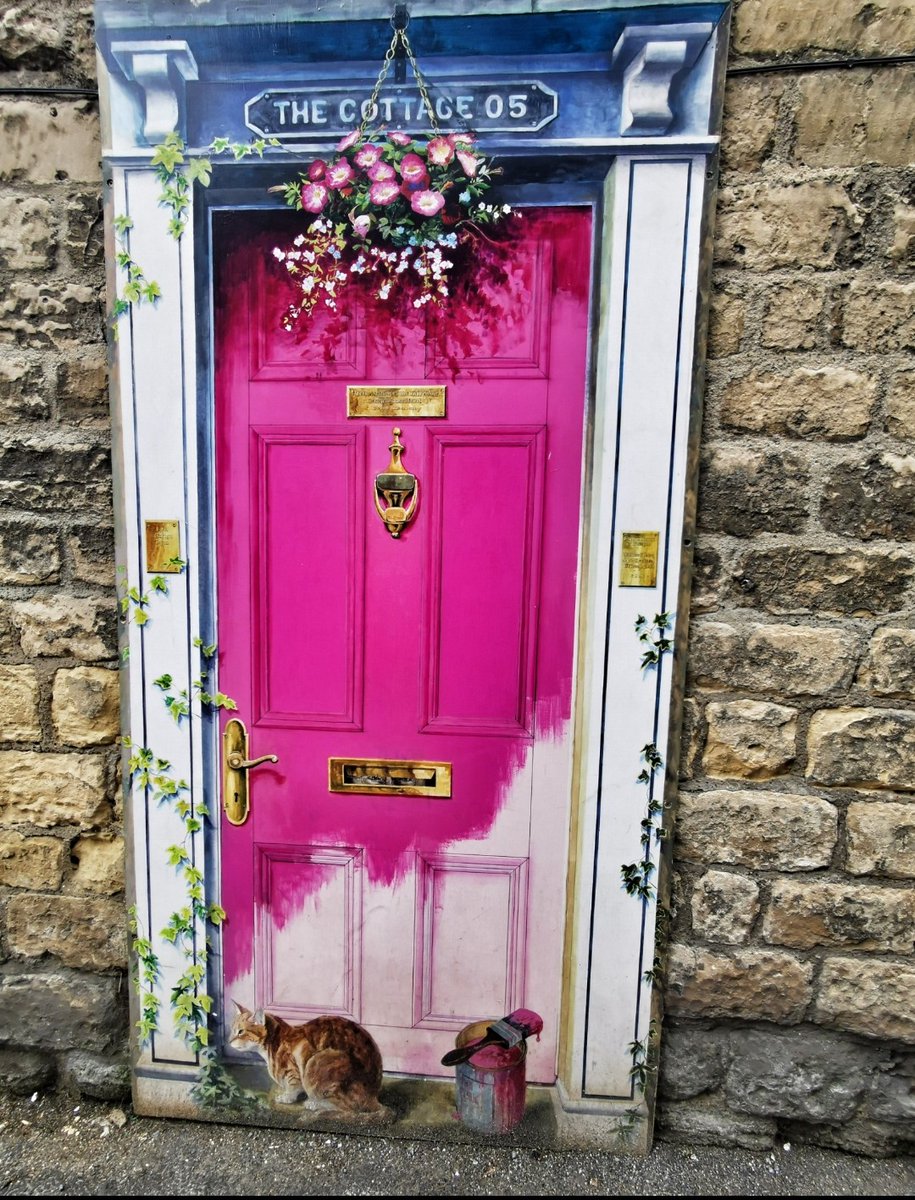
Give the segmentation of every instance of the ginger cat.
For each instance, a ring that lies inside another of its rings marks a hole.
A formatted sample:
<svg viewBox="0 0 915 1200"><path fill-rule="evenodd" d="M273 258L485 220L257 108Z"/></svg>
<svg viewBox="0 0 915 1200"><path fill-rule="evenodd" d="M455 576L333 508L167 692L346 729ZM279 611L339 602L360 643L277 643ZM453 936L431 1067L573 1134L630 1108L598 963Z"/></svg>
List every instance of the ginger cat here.
<svg viewBox="0 0 915 1200"><path fill-rule="evenodd" d="M263 1013L263 1023L259 1023L252 1012L233 999L237 1011L229 1037L230 1046L238 1050L257 1050L266 1062L269 1074L279 1087L274 1099L279 1103L294 1103L304 1092L308 1108L331 1108L346 1116L388 1114L378 1098L382 1082L382 1058L375 1041L359 1024L345 1018L329 1016L316 1018L300 1025L293 1025L269 1013Z"/></svg>

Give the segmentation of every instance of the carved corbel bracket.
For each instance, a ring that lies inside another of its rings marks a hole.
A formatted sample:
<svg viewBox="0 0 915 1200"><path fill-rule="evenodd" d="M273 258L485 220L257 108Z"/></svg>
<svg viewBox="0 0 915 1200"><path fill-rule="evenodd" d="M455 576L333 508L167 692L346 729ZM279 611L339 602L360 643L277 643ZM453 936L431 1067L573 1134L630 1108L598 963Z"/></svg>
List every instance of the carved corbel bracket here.
<svg viewBox="0 0 915 1200"><path fill-rule="evenodd" d="M621 134L629 136L662 136L669 130L675 119L674 97L679 79L692 68L715 28L709 22L680 25L629 27L623 32L614 49L612 63L614 70L622 72Z"/></svg>
<svg viewBox="0 0 915 1200"><path fill-rule="evenodd" d="M184 81L198 79L197 63L186 41L138 41L112 43L111 53L127 80L138 84L142 90L144 102L143 137L151 145L162 141L165 136L178 128L180 116L179 88L183 94Z"/></svg>

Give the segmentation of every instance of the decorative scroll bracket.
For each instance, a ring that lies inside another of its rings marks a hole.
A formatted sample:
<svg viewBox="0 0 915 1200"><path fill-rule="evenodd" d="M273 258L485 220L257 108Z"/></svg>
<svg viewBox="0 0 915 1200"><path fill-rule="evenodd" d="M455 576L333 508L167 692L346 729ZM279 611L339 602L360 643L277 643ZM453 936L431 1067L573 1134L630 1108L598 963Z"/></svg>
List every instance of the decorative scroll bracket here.
<svg viewBox="0 0 915 1200"><path fill-rule="evenodd" d="M693 66L713 32L713 27L709 22L683 25L632 27L625 29L614 49L611 66L623 72L620 134L630 136L661 136L670 129L676 116L672 102L678 78Z"/></svg>
<svg viewBox="0 0 915 1200"><path fill-rule="evenodd" d="M150 145L160 142L170 133L178 129L180 115L179 88L183 96L183 82L198 79L197 63L186 41L157 42L153 41L113 42L111 53L127 80L138 84L142 90L144 102L143 136Z"/></svg>

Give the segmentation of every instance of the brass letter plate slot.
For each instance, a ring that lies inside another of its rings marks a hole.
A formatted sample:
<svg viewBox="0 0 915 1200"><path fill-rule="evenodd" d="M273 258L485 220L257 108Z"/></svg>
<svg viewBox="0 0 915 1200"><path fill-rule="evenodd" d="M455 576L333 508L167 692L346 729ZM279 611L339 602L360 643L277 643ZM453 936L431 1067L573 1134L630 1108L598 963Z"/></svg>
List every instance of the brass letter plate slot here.
<svg viewBox="0 0 915 1200"><path fill-rule="evenodd" d="M337 793L382 794L420 796L446 798L451 796L452 767L450 763L397 760L329 758L329 791Z"/></svg>

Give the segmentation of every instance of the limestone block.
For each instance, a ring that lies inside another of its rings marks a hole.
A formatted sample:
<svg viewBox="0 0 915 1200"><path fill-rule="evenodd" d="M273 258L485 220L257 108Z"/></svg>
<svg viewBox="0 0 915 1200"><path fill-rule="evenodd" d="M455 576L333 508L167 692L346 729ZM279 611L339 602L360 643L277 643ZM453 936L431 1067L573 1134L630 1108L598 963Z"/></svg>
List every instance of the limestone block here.
<svg viewBox="0 0 915 1200"><path fill-rule="evenodd" d="M93 837L81 837L73 848L73 854L78 861L75 877L75 885L84 891L105 895L111 895L122 891L124 887L124 842L122 838L111 835L101 835Z"/></svg>
<svg viewBox="0 0 915 1200"><path fill-rule="evenodd" d="M865 964L860 957L830 957L824 962L813 1012L814 1019L821 1024L870 1037L894 1040L915 1045L915 966L869 959Z"/></svg>
<svg viewBox="0 0 915 1200"><path fill-rule="evenodd" d="M798 532L806 525L809 509L807 490L809 475L805 460L789 452L762 453L749 447L716 445L705 449L700 468L698 519L700 528L744 537L763 532Z"/></svg>
<svg viewBox="0 0 915 1200"><path fill-rule="evenodd" d="M871 639L868 656L858 673L858 682L877 695L897 696L915 701L915 629L885 627L876 631Z"/></svg>
<svg viewBox="0 0 915 1200"><path fill-rule="evenodd" d="M58 370L58 408L60 419L67 423L105 422L109 421L108 378L106 356L102 347L89 347L78 357L74 356L61 363Z"/></svg>
<svg viewBox="0 0 915 1200"><path fill-rule="evenodd" d="M915 438L915 371L901 371L894 375L886 402L886 430L898 438L910 439Z"/></svg>
<svg viewBox="0 0 915 1200"><path fill-rule="evenodd" d="M694 933L706 941L737 945L746 943L759 911L759 886L755 881L745 876L729 872L710 870L699 880L692 894L692 924Z"/></svg>
<svg viewBox="0 0 915 1200"><path fill-rule="evenodd" d="M29 520L4 522L0 523L0 583L20 586L59 581L61 563L56 530L47 528L36 528L34 518Z"/></svg>
<svg viewBox="0 0 915 1200"><path fill-rule="evenodd" d="M908 954L915 950L915 892L908 888L877 887L854 883L835 883L817 880L778 879L772 882L771 898L763 919L762 934L767 942L799 949L811 949L816 946L834 946L867 951L881 951Z"/></svg>
<svg viewBox="0 0 915 1200"><path fill-rule="evenodd" d="M702 741L701 710L696 700L687 697L683 702L681 728L679 777L684 780L692 779L695 773L697 759L701 749Z"/></svg>
<svg viewBox="0 0 915 1200"><path fill-rule="evenodd" d="M872 1088L867 1107L868 1114L879 1120L904 1122L912 1130L915 1119L915 1055L895 1053L888 1067L884 1059L881 1072L872 1080Z"/></svg>
<svg viewBox="0 0 915 1200"><path fill-rule="evenodd" d="M824 483L820 508L822 524L828 530L863 539L877 538L901 541L911 540L915 535L915 457L885 453L862 459L853 459L837 465L829 472Z"/></svg>
<svg viewBox="0 0 915 1200"><path fill-rule="evenodd" d="M11 887L48 891L56 891L61 885L66 843L58 838L44 837L26 837L12 830L0 831L0 884Z"/></svg>
<svg viewBox="0 0 915 1200"><path fill-rule="evenodd" d="M733 1111L719 1097L701 1096L696 1098L677 1102L663 1102L659 1104L656 1118L659 1133L663 1140L689 1145L705 1145L732 1147L760 1151L772 1148L778 1129L774 1119L754 1117Z"/></svg>
<svg viewBox="0 0 915 1200"><path fill-rule="evenodd" d="M812 716L809 729L807 778L825 785L891 788L900 791L915 791L915 712L903 710L856 708L841 708L821 711Z"/></svg>
<svg viewBox="0 0 915 1200"><path fill-rule="evenodd" d="M825 292L822 284L817 280L780 281L768 290L760 333L761 344L767 348L784 349L811 349L821 341L818 328L825 303Z"/></svg>
<svg viewBox="0 0 915 1200"><path fill-rule="evenodd" d="M29 657L54 657L71 656L84 661L93 661L112 657L116 641L116 615L114 598L108 601L59 596L53 598L16 602L11 605L12 620L19 631L23 654Z"/></svg>
<svg viewBox="0 0 915 1200"><path fill-rule="evenodd" d="M0 1050L0 1087L15 1095L28 1095L47 1086L53 1081L55 1073L53 1059L48 1055L11 1048Z"/></svg>
<svg viewBox="0 0 915 1200"><path fill-rule="evenodd" d="M813 181L784 186L767 183L740 189L725 189L720 194L715 243L716 261L724 265L742 266L757 271L767 271L782 267L808 266L822 269L835 266L840 253L862 224L862 218L842 186L822 181Z"/></svg>
<svg viewBox="0 0 915 1200"><path fill-rule="evenodd" d="M37 677L33 667L0 665L0 742L34 741L40 739L41 731L38 708L39 694Z"/></svg>
<svg viewBox="0 0 915 1200"><path fill-rule="evenodd" d="M102 1055L76 1050L66 1054L61 1064L61 1082L68 1089L96 1099L114 1102L122 1102L128 1098L130 1091L130 1066L124 1054Z"/></svg>
<svg viewBox="0 0 915 1200"><path fill-rule="evenodd" d="M767 870L804 871L829 866L837 837L838 815L836 808L827 801L814 796L760 791L715 791L702 793L681 793L676 819L675 858L700 864L723 863Z"/></svg>
<svg viewBox="0 0 915 1200"><path fill-rule="evenodd" d="M666 1010L677 1015L708 1019L735 1018L746 1020L765 1020L780 1024L796 1024L802 1020L811 998L813 966L781 951L738 948L726 954L699 947L687 947L675 944L671 946L665 997Z"/></svg>
<svg viewBox="0 0 915 1200"><path fill-rule="evenodd" d="M112 585L115 580L115 556L113 531L109 525L90 526L80 525L74 527L67 532L66 543L73 565L74 576L78 580L88 582Z"/></svg>
<svg viewBox="0 0 915 1200"><path fill-rule="evenodd" d="M843 1122L852 1117L869 1086L879 1055L846 1037L834 1035L810 1026L800 1028L769 1030L740 1030L739 1052L735 1052L729 1064L725 1084L725 1094L732 1108L755 1115L813 1122Z"/></svg>
<svg viewBox="0 0 915 1200"><path fill-rule="evenodd" d="M744 329L746 317L746 304L743 298L724 292L714 292L710 298L709 319L708 350L709 358L716 359L736 353L739 348Z"/></svg>
<svg viewBox="0 0 915 1200"><path fill-rule="evenodd" d="M65 45L65 27L59 12L50 11L40 0L24 0L20 3L7 7L0 14L0 57L8 63L34 66L39 64L45 65L50 57L55 62L57 57L53 52L62 50Z"/></svg>
<svg viewBox="0 0 915 1200"><path fill-rule="evenodd" d="M700 687L777 693L782 696L824 695L833 690L845 691L851 681L859 652L859 639L844 630L790 625L754 625L740 629L721 622L697 621L691 626L688 668L692 681Z"/></svg>
<svg viewBox="0 0 915 1200"><path fill-rule="evenodd" d="M910 51L915 8L910 0L844 0L840 3L799 5L793 0L743 0L736 8L732 38L735 51L742 54L800 53L815 49L823 51L855 51L877 55ZM838 77L844 80L848 76L843 73Z"/></svg>
<svg viewBox="0 0 915 1200"><path fill-rule="evenodd" d="M777 75L763 78L738 78L728 81L725 92L721 149L722 168L726 171L757 171L764 160L770 154L775 135L780 98L784 87L784 80Z"/></svg>
<svg viewBox="0 0 915 1200"><path fill-rule="evenodd" d="M12 895L7 905L7 941L12 952L28 958L51 953L67 966L98 971L125 966L127 959L125 921L123 904L118 901L56 895L29 894Z"/></svg>
<svg viewBox="0 0 915 1200"><path fill-rule="evenodd" d="M848 842L846 870L855 875L874 875L892 878L915 879L915 806L903 803L852 802L847 809L847 832Z"/></svg>
<svg viewBox="0 0 915 1200"><path fill-rule="evenodd" d="M695 614L712 611L718 608L721 600L726 591L726 583L721 555L713 547L704 545L701 540L695 549L693 560L692 588L690 602L690 611Z"/></svg>
<svg viewBox="0 0 915 1200"><path fill-rule="evenodd" d="M871 378L843 367L826 367L816 369L802 368L787 374L754 372L732 384L724 394L721 405L721 421L727 427L744 431L837 441L847 441L863 437L868 432L876 404L876 382Z"/></svg>
<svg viewBox="0 0 915 1200"><path fill-rule="evenodd" d="M14 1047L39 1048L45 1051L74 1050L102 1052L121 1049L126 1025L127 1008L121 978L65 971L49 973L0 974L0 1044Z"/></svg>
<svg viewBox="0 0 915 1200"><path fill-rule="evenodd" d="M915 283L855 280L850 285L844 312L842 339L845 345L870 353L915 349Z"/></svg>
<svg viewBox="0 0 915 1200"><path fill-rule="evenodd" d="M61 179L96 184L101 182L99 131L97 115L92 104L83 100L70 103L61 99L44 102L32 100L7 99L0 102L0 180L24 180L33 184L54 183Z"/></svg>
<svg viewBox="0 0 915 1200"><path fill-rule="evenodd" d="M703 761L704 769L709 776L753 779L767 779L790 770L794 760L798 710L771 703L749 700L710 703L706 708L708 731Z"/></svg>
<svg viewBox="0 0 915 1200"><path fill-rule="evenodd" d="M63 282L46 283L17 279L4 289L0 302L0 343L43 349L53 346L65 350L78 348L82 345L101 342L103 335L101 280L94 284Z"/></svg>
<svg viewBox="0 0 915 1200"><path fill-rule="evenodd" d="M101 200L97 188L84 193L77 193L68 201L66 209L66 229L65 244L74 263L81 267L104 260L104 229Z"/></svg>
<svg viewBox="0 0 915 1200"><path fill-rule="evenodd" d="M888 255L891 261L900 266L915 265L915 205L907 204L897 204L894 209L893 240L889 248Z"/></svg>
<svg viewBox="0 0 915 1200"><path fill-rule="evenodd" d="M728 1054L728 1036L725 1030L708 1029L690 1024L670 1024L665 1022L661 1045L659 1068L659 1091L664 1098L675 1100L686 1099L717 1088L724 1078Z"/></svg>
<svg viewBox="0 0 915 1200"><path fill-rule="evenodd" d="M906 593L915 572L915 562L903 551L830 551L792 545L750 550L738 560L731 592L736 602L775 613L818 614L832 613L851 616L872 616L895 611L903 607Z"/></svg>
<svg viewBox="0 0 915 1200"><path fill-rule="evenodd" d="M116 670L92 667L57 670L54 679L52 706L52 718L60 741L73 746L89 746L111 744L116 740L120 727L119 704L119 676Z"/></svg>
<svg viewBox="0 0 915 1200"><path fill-rule="evenodd" d="M47 419L50 414L50 406L46 393L48 389L44 375L39 364L9 350L0 355L0 419L5 423L24 421L39 421Z"/></svg>
<svg viewBox="0 0 915 1200"><path fill-rule="evenodd" d="M904 166L910 163L912 141L915 134L915 79L905 66L866 72L817 72L798 76L800 100L796 118L795 158L808 166L860 166L866 162L887 166Z"/></svg>
<svg viewBox="0 0 915 1200"><path fill-rule="evenodd" d="M84 754L56 754L14 751L0 752L0 824L7 825L30 823L46 828L58 825L77 825L83 828L91 828L99 824L107 814L104 760L101 756Z"/></svg>
<svg viewBox="0 0 915 1200"><path fill-rule="evenodd" d="M38 196L0 196L0 264L14 270L32 270L47 269L52 263L56 246L54 217L50 202Z"/></svg>
<svg viewBox="0 0 915 1200"><path fill-rule="evenodd" d="M45 445L39 439L29 438L0 447L0 504L30 512L76 511L89 513L93 510L108 517L111 510L111 474L110 453L106 447L85 442L69 445Z"/></svg>

